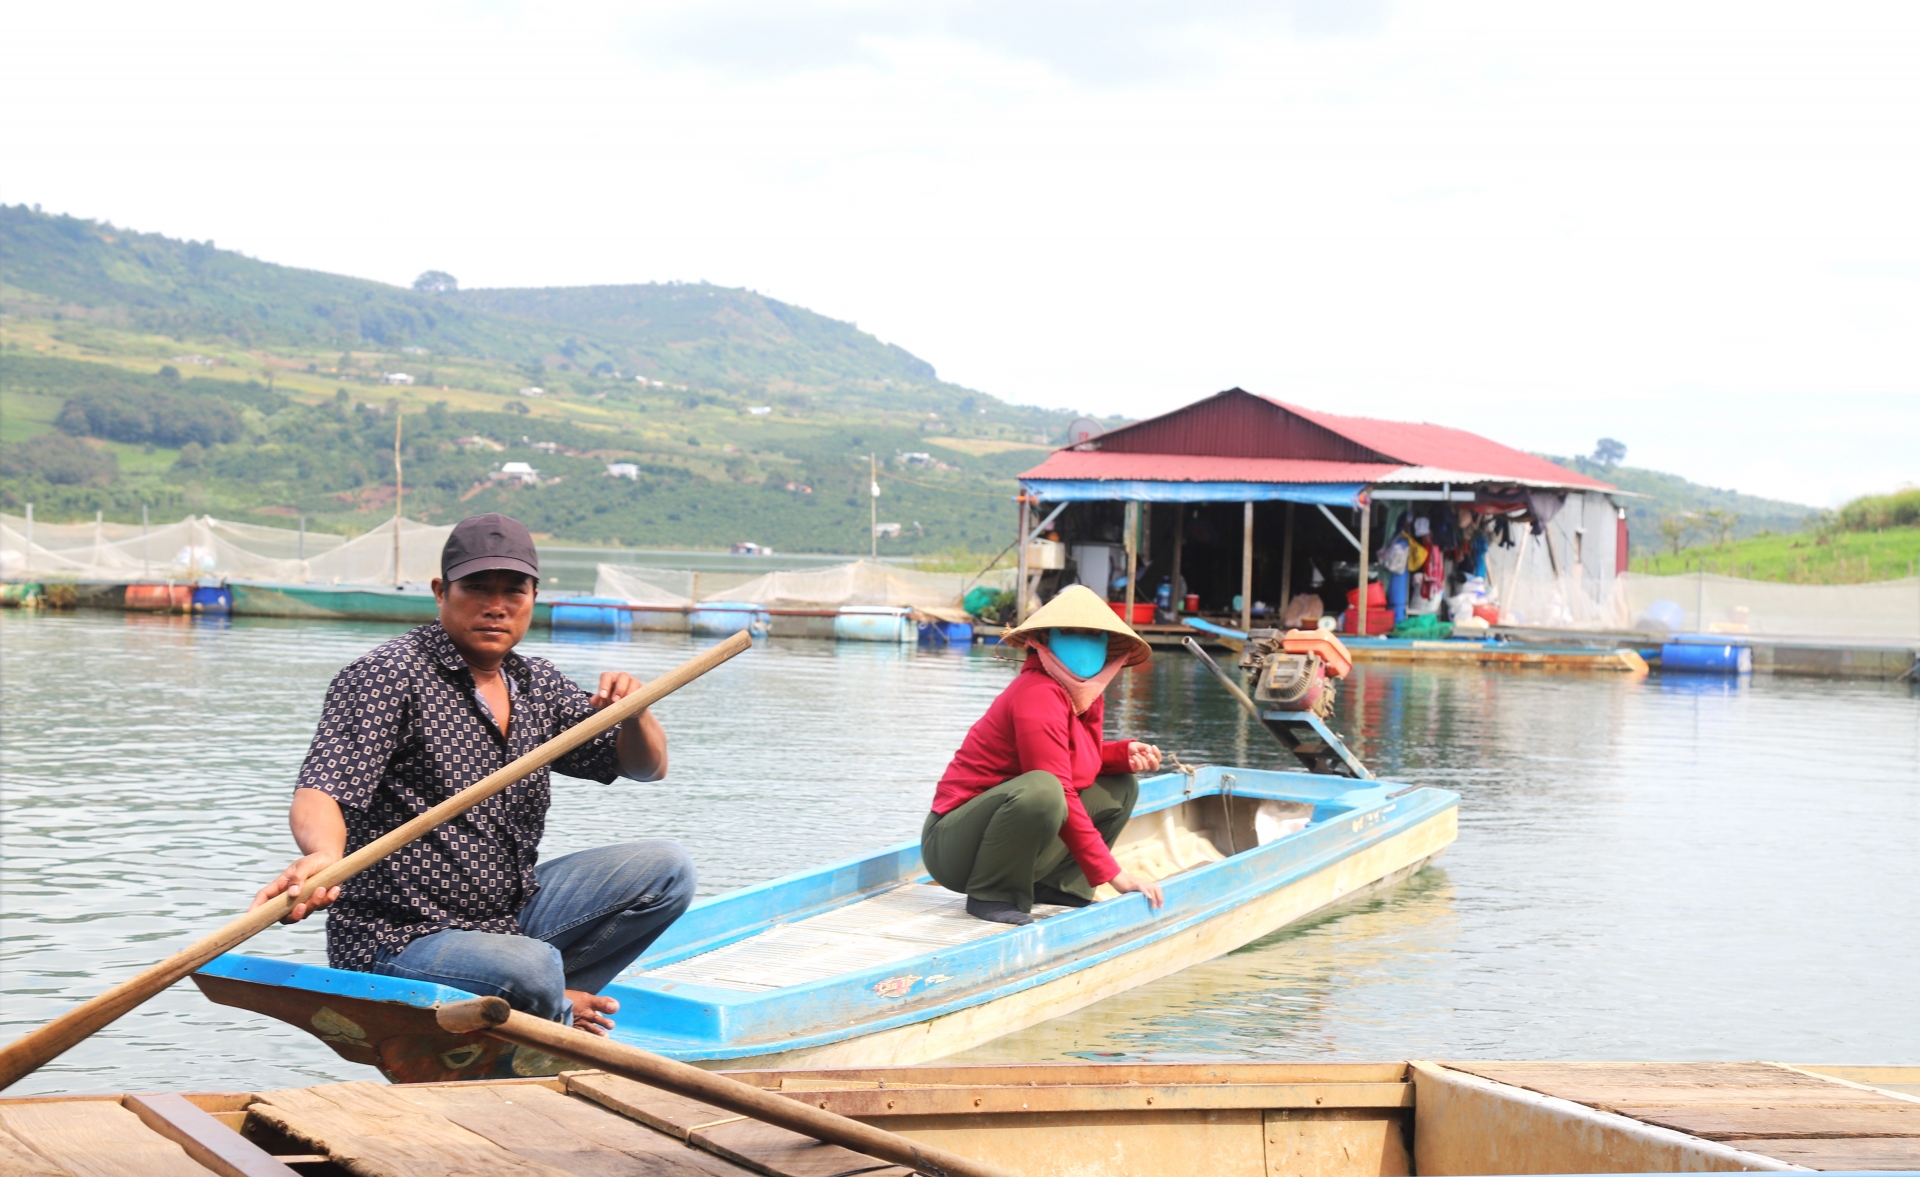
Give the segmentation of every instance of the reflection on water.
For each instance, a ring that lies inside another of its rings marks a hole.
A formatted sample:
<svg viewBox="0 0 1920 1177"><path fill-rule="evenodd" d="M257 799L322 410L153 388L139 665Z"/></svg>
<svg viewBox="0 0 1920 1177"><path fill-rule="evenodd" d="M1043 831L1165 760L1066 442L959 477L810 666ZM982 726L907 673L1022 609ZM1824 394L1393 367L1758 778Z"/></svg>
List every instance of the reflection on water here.
<svg viewBox="0 0 1920 1177"><path fill-rule="evenodd" d="M1232 954L970 1052L966 1059L1297 1057L1779 1058L1860 1062L1920 1062L1920 923L1920 708L1912 689L1881 684L1361 667L1344 687L1335 722L1382 777L1444 786L1462 793L1461 839L1438 866L1388 891L1359 898ZM291 854L284 804L330 676L399 626L2 613L0 1032L8 1038L228 919ZM669 781L621 787L558 779L547 854L634 837L672 836L691 848L710 894L912 837L950 751L1012 671L986 654L778 640L734 661L659 706L674 743ZM208 1003L179 985L12 1091L254 1088L370 1076L283 1024ZM1123 677L1110 692L1111 730L1156 739L1188 762L1285 767L1275 747L1190 659L1175 652ZM526 643L582 682L615 667L656 675L696 648L684 636L647 634L628 644L591 637ZM325 958L318 925L265 932L248 951L315 961Z"/></svg>

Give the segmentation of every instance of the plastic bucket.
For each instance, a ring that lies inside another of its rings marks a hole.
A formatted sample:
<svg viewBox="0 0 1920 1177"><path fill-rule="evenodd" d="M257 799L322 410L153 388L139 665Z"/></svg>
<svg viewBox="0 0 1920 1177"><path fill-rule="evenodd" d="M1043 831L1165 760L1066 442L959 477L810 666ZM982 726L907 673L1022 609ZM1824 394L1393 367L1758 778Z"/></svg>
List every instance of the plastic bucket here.
<svg viewBox="0 0 1920 1177"><path fill-rule="evenodd" d="M190 605L192 613L215 615L231 615L231 592L225 585L197 586L191 590Z"/></svg>
<svg viewBox="0 0 1920 1177"><path fill-rule="evenodd" d="M1110 608L1123 620L1132 625L1153 624L1156 609L1152 601L1136 601L1133 606L1133 617L1127 617L1127 605L1123 602L1109 602Z"/></svg>
<svg viewBox="0 0 1920 1177"><path fill-rule="evenodd" d="M1683 643L1668 643L1661 648L1661 667L1662 672L1678 672L1729 675L1750 674L1752 670L1752 652L1750 647L1739 645L1722 645Z"/></svg>
<svg viewBox="0 0 1920 1177"><path fill-rule="evenodd" d="M868 606L864 607L844 607L837 611L834 620L834 636L839 640L902 643L916 640L917 628L909 609L896 607Z"/></svg>
<svg viewBox="0 0 1920 1177"><path fill-rule="evenodd" d="M624 632L631 630L633 613L623 608L609 607L624 605L624 599L608 597L559 598L552 603L550 615L552 628Z"/></svg>
<svg viewBox="0 0 1920 1177"><path fill-rule="evenodd" d="M703 602L688 614L688 629L692 634L704 636L726 636L745 631L757 636L765 634L770 627L771 616L763 607L753 603L733 602Z"/></svg>

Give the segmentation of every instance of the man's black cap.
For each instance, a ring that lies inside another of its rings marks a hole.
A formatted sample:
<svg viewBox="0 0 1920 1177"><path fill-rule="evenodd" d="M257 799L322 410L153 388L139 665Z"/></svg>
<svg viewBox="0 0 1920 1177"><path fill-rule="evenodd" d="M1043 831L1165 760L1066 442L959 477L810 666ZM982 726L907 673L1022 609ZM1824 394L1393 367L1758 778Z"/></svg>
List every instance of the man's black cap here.
<svg viewBox="0 0 1920 1177"><path fill-rule="evenodd" d="M441 568L441 579L450 583L472 574L492 570L507 570L521 573L537 579L539 575L537 552L532 538L526 528L516 520L501 514L491 513L466 518L454 527L443 549Z"/></svg>

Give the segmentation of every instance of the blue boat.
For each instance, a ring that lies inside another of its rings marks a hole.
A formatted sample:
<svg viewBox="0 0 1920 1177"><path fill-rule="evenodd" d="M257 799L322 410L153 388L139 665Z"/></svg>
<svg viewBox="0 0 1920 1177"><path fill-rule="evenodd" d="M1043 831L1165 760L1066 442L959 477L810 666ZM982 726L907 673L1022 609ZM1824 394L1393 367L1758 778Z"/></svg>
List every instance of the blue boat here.
<svg viewBox="0 0 1920 1177"><path fill-rule="evenodd" d="M825 1067L906 1065L944 1057L1224 954L1339 900L1405 878L1436 858L1456 837L1458 796L1448 791L1325 774L1206 768L1145 779L1136 813L1114 848L1123 866L1162 879L1167 903L1156 913L1141 894L1118 895L1081 909L1038 907L1034 924L1017 928L976 920L964 914L964 898L932 884L913 842L700 901L605 991L621 1003L614 1038L670 1057L712 1067ZM210 1000L278 1017L323 1039L345 1058L378 1067L393 1081L418 1082L554 1073L566 1063L520 1048L445 1034L432 1018L434 1005L469 997L459 990L285 961L228 953L193 976Z"/></svg>

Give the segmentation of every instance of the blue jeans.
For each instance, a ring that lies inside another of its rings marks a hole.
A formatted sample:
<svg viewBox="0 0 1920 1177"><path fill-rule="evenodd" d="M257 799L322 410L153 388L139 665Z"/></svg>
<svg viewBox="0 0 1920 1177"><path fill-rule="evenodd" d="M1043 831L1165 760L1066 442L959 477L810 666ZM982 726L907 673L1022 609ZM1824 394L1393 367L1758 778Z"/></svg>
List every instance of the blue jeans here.
<svg viewBox="0 0 1920 1177"><path fill-rule="evenodd" d="M696 873L691 860L677 842L643 841L598 848L561 857L535 866L539 890L518 916L522 934L514 935L451 929L420 937L396 953L382 954L368 971L506 999L513 1008L549 1020L571 1023L571 1005L563 994L568 988L597 994L684 912L694 896Z"/></svg>

